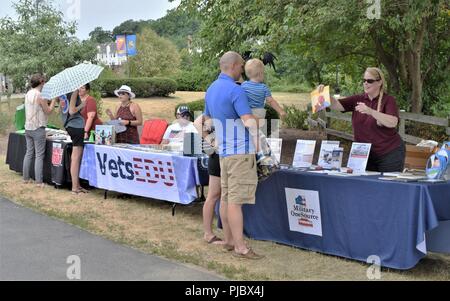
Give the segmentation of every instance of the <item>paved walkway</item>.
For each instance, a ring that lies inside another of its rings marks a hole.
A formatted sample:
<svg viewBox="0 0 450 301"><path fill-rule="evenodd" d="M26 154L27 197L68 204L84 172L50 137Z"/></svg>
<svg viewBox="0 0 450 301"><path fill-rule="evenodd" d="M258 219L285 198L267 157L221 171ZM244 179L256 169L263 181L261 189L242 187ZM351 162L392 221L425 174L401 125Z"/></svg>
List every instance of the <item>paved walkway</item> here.
<svg viewBox="0 0 450 301"><path fill-rule="evenodd" d="M81 275L81 280L223 280L218 276L202 270L171 262L162 258L146 254L99 237L64 223L19 206L5 199L0 197L0 280L68 280L67 274L68 270L70 275ZM68 257L76 254L80 260L79 270L76 264L77 259L70 258L71 262L67 263Z"/></svg>

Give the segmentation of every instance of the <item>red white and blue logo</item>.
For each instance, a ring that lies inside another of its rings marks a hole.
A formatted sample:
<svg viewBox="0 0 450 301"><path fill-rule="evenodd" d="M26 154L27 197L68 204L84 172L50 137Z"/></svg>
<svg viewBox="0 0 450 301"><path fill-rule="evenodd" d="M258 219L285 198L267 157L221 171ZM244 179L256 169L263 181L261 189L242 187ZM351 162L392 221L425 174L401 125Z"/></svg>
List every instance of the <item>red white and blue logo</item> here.
<svg viewBox="0 0 450 301"><path fill-rule="evenodd" d="M172 162L160 160L152 160L134 156L132 158L133 162L127 162L119 156L115 159L108 159L108 155L105 153L101 154L97 152L96 154L101 174L106 175L107 171L114 178L120 178L124 180L135 181L141 183L156 184L161 182L166 186L171 187L175 185L175 174L173 169Z"/></svg>

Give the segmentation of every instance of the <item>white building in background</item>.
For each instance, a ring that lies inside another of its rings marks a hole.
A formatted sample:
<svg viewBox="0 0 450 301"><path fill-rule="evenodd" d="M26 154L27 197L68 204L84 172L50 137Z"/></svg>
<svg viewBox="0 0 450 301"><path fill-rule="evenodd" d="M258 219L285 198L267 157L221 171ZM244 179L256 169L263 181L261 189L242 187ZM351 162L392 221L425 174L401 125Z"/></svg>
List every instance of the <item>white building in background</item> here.
<svg viewBox="0 0 450 301"><path fill-rule="evenodd" d="M97 57L96 57L98 62L111 67L115 66L119 66L126 62L127 60L126 56L120 57L117 55L116 48L116 44L114 43L105 43L103 44L99 44L97 47Z"/></svg>

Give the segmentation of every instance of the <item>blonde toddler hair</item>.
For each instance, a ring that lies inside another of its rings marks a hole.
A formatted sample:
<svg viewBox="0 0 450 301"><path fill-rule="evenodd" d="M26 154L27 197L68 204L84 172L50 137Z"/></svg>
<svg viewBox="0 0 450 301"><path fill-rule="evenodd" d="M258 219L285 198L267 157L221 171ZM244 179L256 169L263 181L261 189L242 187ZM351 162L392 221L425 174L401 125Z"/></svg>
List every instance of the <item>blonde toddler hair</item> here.
<svg viewBox="0 0 450 301"><path fill-rule="evenodd" d="M264 65L262 61L258 59L250 59L245 65L245 72L248 78L254 81L259 82L263 82L264 80Z"/></svg>

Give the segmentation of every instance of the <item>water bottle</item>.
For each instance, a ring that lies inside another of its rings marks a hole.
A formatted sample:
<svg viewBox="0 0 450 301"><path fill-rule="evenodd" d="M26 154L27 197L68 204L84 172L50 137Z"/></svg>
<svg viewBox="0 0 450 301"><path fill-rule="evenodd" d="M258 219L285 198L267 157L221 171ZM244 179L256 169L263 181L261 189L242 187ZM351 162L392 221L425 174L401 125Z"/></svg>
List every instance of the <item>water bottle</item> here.
<svg viewBox="0 0 450 301"><path fill-rule="evenodd" d="M96 131L92 130L90 132L89 142L90 142L94 143L95 141L95 132Z"/></svg>
<svg viewBox="0 0 450 301"><path fill-rule="evenodd" d="M61 107L62 105L62 112L63 114L67 114L69 110L69 101L66 95L61 95L60 98L61 98L63 103L60 104Z"/></svg>

